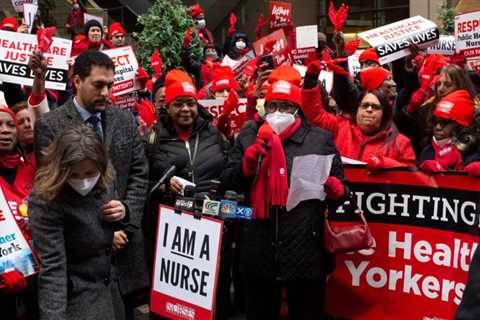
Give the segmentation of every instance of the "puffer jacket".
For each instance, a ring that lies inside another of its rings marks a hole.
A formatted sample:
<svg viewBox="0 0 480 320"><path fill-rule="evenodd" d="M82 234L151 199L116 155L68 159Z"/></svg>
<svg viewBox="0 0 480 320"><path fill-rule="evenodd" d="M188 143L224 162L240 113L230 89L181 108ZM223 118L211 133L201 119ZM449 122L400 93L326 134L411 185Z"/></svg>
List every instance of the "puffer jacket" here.
<svg viewBox="0 0 480 320"><path fill-rule="evenodd" d="M307 200L301 202L288 213L285 208L272 208L271 219L246 221L241 227L239 243L240 257L240 266L248 277L288 280L299 279L316 279L323 278L334 269L334 257L326 252L323 243L323 213L327 206L327 202L318 200ZM287 170L289 182L294 158L307 155L334 155L330 175L338 178L346 185L340 156L334 145L330 134L322 129L311 127L304 123L291 137L282 142L286 158ZM226 188L248 195L252 185L252 178L243 177L242 166L244 151L257 140L258 124L253 121L249 121L240 132L229 156L229 161L222 175L222 182ZM275 209L278 214L278 228L275 228ZM335 208L339 203L328 203L329 208ZM274 241L278 235L278 244Z"/></svg>
<svg viewBox="0 0 480 320"><path fill-rule="evenodd" d="M356 124L350 120L342 116L337 116L325 111L321 103L318 85L315 88L302 90L302 101L303 105L302 109L310 123L314 125L329 131L333 134L335 143L341 155L356 160L367 161L372 155L386 157L395 160L403 164L415 166L415 155L409 139L403 135L399 133L394 124L392 123L376 134L371 136L364 135Z"/></svg>

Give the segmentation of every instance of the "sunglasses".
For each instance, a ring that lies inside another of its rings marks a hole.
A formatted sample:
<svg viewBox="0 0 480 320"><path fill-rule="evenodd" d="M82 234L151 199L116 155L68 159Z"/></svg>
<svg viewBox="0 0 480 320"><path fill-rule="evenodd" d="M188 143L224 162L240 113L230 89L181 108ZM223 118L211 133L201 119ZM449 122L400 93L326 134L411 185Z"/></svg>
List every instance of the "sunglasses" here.
<svg viewBox="0 0 480 320"><path fill-rule="evenodd" d="M368 109L370 107L374 110L382 110L383 108L383 106L382 105L368 102L362 102L359 107L364 109Z"/></svg>

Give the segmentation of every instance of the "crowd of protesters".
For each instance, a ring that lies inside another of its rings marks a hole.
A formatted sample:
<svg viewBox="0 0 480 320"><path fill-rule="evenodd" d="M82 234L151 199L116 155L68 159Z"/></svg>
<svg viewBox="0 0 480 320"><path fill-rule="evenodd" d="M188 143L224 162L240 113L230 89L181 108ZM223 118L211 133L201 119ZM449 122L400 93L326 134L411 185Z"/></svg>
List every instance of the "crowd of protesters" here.
<svg viewBox="0 0 480 320"><path fill-rule="evenodd" d="M362 161L371 173L393 167L414 167L428 175L446 171L465 171L474 178L480 178L480 124L478 119L480 75L466 67L465 61L425 52L412 45L409 56L382 66L374 49L367 49L360 56L361 70L355 78L348 74L347 51L342 33L335 33L330 44L324 34L319 33L316 57L307 63L304 77L291 65L272 66L259 57L252 59L238 75L225 62L240 61L252 48L247 34L230 28L226 43L220 48L209 30L203 10L197 4L188 9L196 25L184 33L183 50L189 51L193 32L197 33L204 48L204 59L197 65L186 63L152 77L140 67L137 73L142 99L137 105L151 108L150 118L141 113L117 108L112 94L114 63L101 50L128 45L125 28L118 21L105 28L95 19L84 23L82 7L74 0L66 27L73 41L71 67L66 91L45 90L46 60L41 52L33 52L28 65L34 75L33 87L5 82L1 84L5 104L0 107L0 186L7 201L17 208L28 202L28 212L13 210L17 222L27 240L31 241L40 261L39 273L27 279L15 269L0 274L0 308L5 319L134 319L134 308L145 302L141 293L148 292L155 238L158 204L173 205L175 197L183 191L182 178L195 183L197 192L234 190L245 195L246 201L253 209L253 220L248 222L225 221L216 303L215 319L227 319L235 311L245 312L247 319L280 319L282 297L287 300L289 319L323 319L326 278L335 268L334 257L323 248L321 212L338 208L348 197L350 192L341 161ZM325 199L302 200L287 211L287 199L292 179L298 175L325 191ZM316 171L305 174L298 157L309 156L330 156L331 166L322 182L318 182ZM223 99L222 111L217 120L198 102L203 99ZM231 123L240 98L247 98L243 127L237 131ZM328 92L318 80L327 60L334 73L332 91ZM7 17L0 24L1 31L27 32L15 17ZM156 188L151 189L173 163L178 167L175 176Z"/></svg>

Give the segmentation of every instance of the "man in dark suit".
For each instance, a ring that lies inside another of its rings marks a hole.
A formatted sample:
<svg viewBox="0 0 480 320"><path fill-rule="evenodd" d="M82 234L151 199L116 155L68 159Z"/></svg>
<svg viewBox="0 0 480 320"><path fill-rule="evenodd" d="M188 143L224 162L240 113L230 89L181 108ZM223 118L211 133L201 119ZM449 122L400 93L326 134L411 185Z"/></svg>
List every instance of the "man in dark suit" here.
<svg viewBox="0 0 480 320"><path fill-rule="evenodd" d="M121 230L114 233L113 246L114 255L112 260L118 277L120 290L124 299L128 319L133 319L132 292L147 287L149 283L149 278L146 266L144 237L140 228L148 185L148 164L145 157L144 146L138 133L134 118L129 112L108 105L109 98L114 80L114 64L108 56L98 51L86 51L78 56L73 67L73 82L76 89L76 95L59 108L46 114L35 123L35 151L37 158L41 163L41 150L51 144L64 129L76 124L85 123L94 128L99 136L108 147L110 160L114 167L116 173L115 186L119 201L111 201L105 209L112 213L123 210L127 211L128 223L123 223ZM112 254L108 250L107 255Z"/></svg>

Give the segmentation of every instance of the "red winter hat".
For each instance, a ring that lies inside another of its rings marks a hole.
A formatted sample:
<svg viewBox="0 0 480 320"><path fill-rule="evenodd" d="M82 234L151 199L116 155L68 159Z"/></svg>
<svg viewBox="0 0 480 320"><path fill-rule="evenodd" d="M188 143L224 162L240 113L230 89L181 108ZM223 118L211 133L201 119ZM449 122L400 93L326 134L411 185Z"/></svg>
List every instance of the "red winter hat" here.
<svg viewBox="0 0 480 320"><path fill-rule="evenodd" d="M419 78L422 86L429 86L432 81L435 75L440 69L448 65L448 61L444 56L436 54L432 54L427 56L424 60L421 68L419 71Z"/></svg>
<svg viewBox="0 0 480 320"><path fill-rule="evenodd" d="M294 67L285 64L278 67L272 71L268 78L269 83L274 83L281 80L289 82L295 85L296 86L300 86L301 80L301 75L298 70L297 71Z"/></svg>
<svg viewBox="0 0 480 320"><path fill-rule="evenodd" d="M220 91L225 89L238 91L239 90L239 86L237 82L235 79L228 77L217 77L219 78L215 78L212 82L211 91L214 92Z"/></svg>
<svg viewBox="0 0 480 320"><path fill-rule="evenodd" d="M447 95L440 100L437 104L433 113L434 116L445 119L452 120L465 127L469 127L473 121L475 109L474 108L474 104L471 96L468 91L463 89L461 90L457 90Z"/></svg>
<svg viewBox="0 0 480 320"><path fill-rule="evenodd" d="M198 15L202 13L204 13L203 9L197 4L190 6L190 15L194 18Z"/></svg>
<svg viewBox="0 0 480 320"><path fill-rule="evenodd" d="M117 22L115 22L110 25L108 34L110 39L115 35L118 34L126 34L126 32L124 28L121 23Z"/></svg>
<svg viewBox="0 0 480 320"><path fill-rule="evenodd" d="M379 64L379 58L377 53L374 48L370 48L368 49L367 49L360 54L359 59L360 62L370 61L375 62Z"/></svg>
<svg viewBox="0 0 480 320"><path fill-rule="evenodd" d="M5 17L2 21L0 28L2 30L10 30L14 32L17 32L18 26L18 22L16 18L12 17Z"/></svg>
<svg viewBox="0 0 480 320"><path fill-rule="evenodd" d="M389 71L381 67L375 67L369 68L364 70L360 72L360 82L363 89L368 90L375 90L379 88L390 74Z"/></svg>
<svg viewBox="0 0 480 320"><path fill-rule="evenodd" d="M300 107L302 104L302 96L300 87L289 82L284 80L281 80L274 83L273 84L265 97L265 101L278 100L285 100L294 103Z"/></svg>
<svg viewBox="0 0 480 320"><path fill-rule="evenodd" d="M177 69L173 69L166 74L165 81L165 87L177 82L188 82L193 83L193 81L189 75L185 72L181 70Z"/></svg>
<svg viewBox="0 0 480 320"><path fill-rule="evenodd" d="M191 97L196 99L196 95L197 95L195 87L192 83L187 81L182 81L184 82L178 82L171 84L165 88L165 105L169 106L168 105L177 98L180 97Z"/></svg>
<svg viewBox="0 0 480 320"><path fill-rule="evenodd" d="M2 112L10 114L13 119L14 123L17 128L18 131L18 126L17 119L15 114L11 109L4 105L0 105L0 112Z"/></svg>

